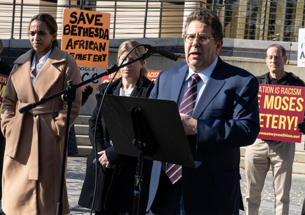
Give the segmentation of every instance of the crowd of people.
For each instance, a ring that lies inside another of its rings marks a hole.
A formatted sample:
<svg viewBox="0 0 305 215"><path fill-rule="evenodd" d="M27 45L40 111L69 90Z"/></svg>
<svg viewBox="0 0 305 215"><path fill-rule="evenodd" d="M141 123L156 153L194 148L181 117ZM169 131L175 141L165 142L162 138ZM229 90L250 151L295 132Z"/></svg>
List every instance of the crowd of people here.
<svg viewBox="0 0 305 215"><path fill-rule="evenodd" d="M193 158L202 164L194 168L158 161L144 160L143 174L144 186L141 190L139 214L218 214L239 214L240 209L251 215L258 214L265 177L270 167L272 168L275 197L275 210L277 215L289 213L289 193L291 186L292 170L295 148L295 143L257 139L260 128L258 97L259 84L267 84L297 86L305 86L300 78L284 69L287 58L285 48L277 44L269 46L266 51L266 62L269 72L257 78L247 71L224 62L219 55L223 45L223 28L217 15L208 10L196 10L188 15L185 26L184 39L185 62L162 71L154 83L148 79L144 60L134 62L120 69L121 78L109 84L100 84L97 97L107 94L119 96L149 98L175 101ZM13 69L0 61L1 74L9 75L4 95L1 116L1 128L2 132L0 152L3 162L2 191L2 209L7 215L20 214L55 214L59 197L60 177L65 126L71 126L79 114L82 103L82 92L78 89L72 106L70 124L65 125L67 103L57 97L21 115L18 109L65 89L70 78L76 84L80 82L80 74L74 58L58 48L57 35L57 23L51 15L40 14L33 17L29 24L29 39L33 48L15 60ZM103 115L99 113L98 101L89 122L89 135L93 148L87 159L86 175L79 200L80 207L93 208L96 214L131 214L133 209L134 186L133 182L137 164L137 158L116 153ZM117 59L119 64L130 62L145 53L145 48L136 40L127 40L119 46ZM245 160L247 191L244 208L241 192L239 167L241 146L247 146ZM64 183L62 215L70 213L66 187ZM305 121L298 124L299 131L305 133ZM92 93L92 89L88 88L83 97L87 97ZM99 159L95 163L95 151L98 152ZM97 187L95 188L95 178L97 178ZM95 168L99 170L97 176Z"/></svg>

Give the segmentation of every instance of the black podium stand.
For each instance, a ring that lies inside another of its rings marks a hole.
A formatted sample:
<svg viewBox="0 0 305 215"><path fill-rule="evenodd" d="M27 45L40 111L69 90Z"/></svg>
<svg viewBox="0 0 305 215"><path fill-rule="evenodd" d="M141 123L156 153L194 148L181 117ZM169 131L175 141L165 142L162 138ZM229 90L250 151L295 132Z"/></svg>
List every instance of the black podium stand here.
<svg viewBox="0 0 305 215"><path fill-rule="evenodd" d="M102 114L104 119L115 150L117 153L131 156L138 157L138 148L132 144L135 138L131 113L131 108L140 108L142 113L151 129L151 137L155 151L153 156L145 155L143 158L178 164L189 167L196 168L189 144L183 128L178 110L177 105L174 101L162 100L143 98L129 97L106 95Z"/></svg>
<svg viewBox="0 0 305 215"><path fill-rule="evenodd" d="M196 167L188 141L184 131L176 103L172 101L141 98L106 95L102 110L102 114L104 119L116 153L138 157L135 180L134 187L135 185L134 197L133 214L137 214L139 203L142 184L142 168L143 158L172 163L194 168Z"/></svg>

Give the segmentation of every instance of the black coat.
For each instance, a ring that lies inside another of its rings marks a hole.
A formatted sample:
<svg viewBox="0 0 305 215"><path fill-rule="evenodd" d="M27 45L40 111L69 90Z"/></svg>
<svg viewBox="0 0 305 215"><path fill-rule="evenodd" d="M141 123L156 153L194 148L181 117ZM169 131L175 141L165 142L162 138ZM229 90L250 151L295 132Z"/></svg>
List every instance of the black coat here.
<svg viewBox="0 0 305 215"><path fill-rule="evenodd" d="M283 84L283 85L294 86L301 86L301 87L305 86L305 84L300 78L296 76L292 73L291 72L287 72L287 76L288 76ZM257 77L260 84L271 84L271 81L269 76L269 72L261 76Z"/></svg>
<svg viewBox="0 0 305 215"><path fill-rule="evenodd" d="M10 72L11 72L11 68L7 63L0 61L0 73L4 75L9 76Z"/></svg>
<svg viewBox="0 0 305 215"><path fill-rule="evenodd" d="M4 137L1 131L0 132L0 179L1 177L0 184L2 181L2 176L3 162L5 146L6 142ZM0 61L0 73L4 75L9 76L10 72L11 72L11 68L7 63ZM0 201L2 198L2 188L0 185Z"/></svg>
<svg viewBox="0 0 305 215"><path fill-rule="evenodd" d="M99 115L96 132L97 152L104 150L111 165L116 165L115 169L107 169L99 165L97 191L96 198L94 206L94 210L99 211L103 208L110 211L123 212L132 213L133 197L134 188L133 184L136 167L137 158L121 155L114 152L114 148L109 144L110 138L104 121ZM92 162L95 159L94 148L89 155L87 161L87 167L86 174L80 197L78 204L82 207L91 208L94 190L95 170L95 166ZM148 192L152 161L144 160L143 171L143 179L144 183L143 192L140 198L140 212L144 214L148 198ZM143 78L143 83L141 88L135 87L130 96L139 97L149 97L151 91L154 85L151 81L146 78ZM97 105L89 122L89 135L92 146L94 144L94 129L97 118L98 107ZM122 81L121 78L111 84L107 94L119 95L120 89L122 85ZM108 83L99 86L99 92L103 94Z"/></svg>

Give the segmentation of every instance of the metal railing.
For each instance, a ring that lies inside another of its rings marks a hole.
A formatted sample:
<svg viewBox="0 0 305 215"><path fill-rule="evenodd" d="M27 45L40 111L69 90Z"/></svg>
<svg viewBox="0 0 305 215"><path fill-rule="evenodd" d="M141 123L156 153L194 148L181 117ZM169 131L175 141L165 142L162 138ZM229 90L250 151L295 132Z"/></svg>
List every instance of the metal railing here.
<svg viewBox="0 0 305 215"><path fill-rule="evenodd" d="M58 38L61 38L62 22L62 12L64 8L81 9L111 13L110 38L149 38L172 37L181 37L183 33L184 18L189 12L198 8L204 8L215 11L223 24L224 38L259 40L288 41L294 42L298 41L298 29L304 27L305 1L285 0L194 0L120 0L115 1L105 0L88 1L80 0L57 0L57 2L66 2L66 4L62 5L53 0L41 0L39 5L36 4L37 0L0 0L0 38L5 39L13 38L18 39L24 39L28 38L28 25L30 18L34 15L41 13L49 13L55 17L59 27Z"/></svg>

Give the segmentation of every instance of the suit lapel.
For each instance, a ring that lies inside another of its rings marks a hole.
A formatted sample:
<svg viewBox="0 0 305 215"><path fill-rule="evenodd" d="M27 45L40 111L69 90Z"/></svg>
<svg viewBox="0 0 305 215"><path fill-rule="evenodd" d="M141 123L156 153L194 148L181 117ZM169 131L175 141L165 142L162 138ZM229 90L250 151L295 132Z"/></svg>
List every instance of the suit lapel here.
<svg viewBox="0 0 305 215"><path fill-rule="evenodd" d="M66 59L66 55L64 52L60 52L57 48L54 48L52 52L46 62L41 69L36 78L33 86L36 93L38 97L38 99L40 99L45 96L50 89L58 79L61 75L64 70ZM69 80L64 80L67 81Z"/></svg>
<svg viewBox="0 0 305 215"><path fill-rule="evenodd" d="M219 58L218 57L218 62L213 72L212 73L210 78L198 102L192 115L192 118L197 119L199 118L202 113L203 112L204 112L206 108L212 101L216 96L219 92L226 82L223 78L225 75L225 70L223 66L223 61Z"/></svg>
<svg viewBox="0 0 305 215"><path fill-rule="evenodd" d="M113 91L113 95L119 96L120 94L120 89L122 86L122 80L121 80L114 89Z"/></svg>
<svg viewBox="0 0 305 215"><path fill-rule="evenodd" d="M131 95L129 96L132 97L136 97L138 95L140 87L139 89L137 86L137 84L132 91Z"/></svg>
<svg viewBox="0 0 305 215"><path fill-rule="evenodd" d="M172 92L171 96L171 100L175 101L178 104L180 94L184 83L186 74L188 71L188 65L186 64L180 68L177 74L174 75L172 81L172 88L171 92Z"/></svg>

